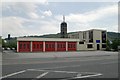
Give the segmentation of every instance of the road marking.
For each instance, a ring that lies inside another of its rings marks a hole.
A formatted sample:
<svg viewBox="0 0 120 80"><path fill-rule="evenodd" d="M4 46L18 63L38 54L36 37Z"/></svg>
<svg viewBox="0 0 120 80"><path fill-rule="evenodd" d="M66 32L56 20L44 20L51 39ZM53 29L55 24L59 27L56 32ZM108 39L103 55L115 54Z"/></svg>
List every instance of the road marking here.
<svg viewBox="0 0 120 80"><path fill-rule="evenodd" d="M43 70L31 69L26 69L29 71L43 71L52 72L65 73L80 73L78 72L66 71L62 71L50 70Z"/></svg>
<svg viewBox="0 0 120 80"><path fill-rule="evenodd" d="M78 73L80 72L76 72L68 71L51 71L53 72L64 73Z"/></svg>
<svg viewBox="0 0 120 80"><path fill-rule="evenodd" d="M36 77L37 79L41 78L49 73L50 72L46 72Z"/></svg>
<svg viewBox="0 0 120 80"><path fill-rule="evenodd" d="M92 77L99 76L103 75L99 73L99 74L90 75L84 76L79 76L73 78L85 78Z"/></svg>
<svg viewBox="0 0 120 80"><path fill-rule="evenodd" d="M26 72L26 70L24 70L10 74L6 75L2 77L0 77L0 79L6 78L14 75Z"/></svg>
<svg viewBox="0 0 120 80"><path fill-rule="evenodd" d="M79 72L66 71L60 71L48 70L41 70L33 69L29 69L27 70L34 71L43 71L52 72L65 73L69 73L67 74L73 73L77 73L77 77L70 78L66 80L73 79L82 78L94 77L97 76L101 76L102 74L94 72ZM84 74L86 73L87 76L83 76L81 75ZM65 80L67 79L61 79L61 80ZM45 73L44 77L46 75ZM87 74L88 74L89 75L87 75ZM91 74L91 75L90 76L90 74ZM39 76L38 77L39 79ZM40 78L41 78L41 77L40 76Z"/></svg>
<svg viewBox="0 0 120 80"><path fill-rule="evenodd" d="M62 80L69 80L74 79L85 78L98 76L101 76L103 74L95 74L91 75L83 76L80 74L79 73L77 77L76 77L64 79L59 79Z"/></svg>

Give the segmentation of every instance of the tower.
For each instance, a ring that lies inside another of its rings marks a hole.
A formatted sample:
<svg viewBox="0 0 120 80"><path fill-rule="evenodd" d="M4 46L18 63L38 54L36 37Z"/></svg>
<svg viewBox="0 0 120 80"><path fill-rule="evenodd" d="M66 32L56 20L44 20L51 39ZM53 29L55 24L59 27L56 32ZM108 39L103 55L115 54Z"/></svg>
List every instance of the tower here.
<svg viewBox="0 0 120 80"><path fill-rule="evenodd" d="M63 21L60 26L61 26L61 38L67 38L67 23L65 21L65 16L63 14Z"/></svg>
<svg viewBox="0 0 120 80"><path fill-rule="evenodd" d="M8 34L8 40L10 40L10 34Z"/></svg>

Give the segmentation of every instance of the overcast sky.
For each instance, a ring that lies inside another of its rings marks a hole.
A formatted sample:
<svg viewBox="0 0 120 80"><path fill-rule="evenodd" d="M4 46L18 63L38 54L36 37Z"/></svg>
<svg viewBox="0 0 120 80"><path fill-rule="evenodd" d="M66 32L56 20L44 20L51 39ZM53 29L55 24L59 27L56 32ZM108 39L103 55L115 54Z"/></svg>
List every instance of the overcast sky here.
<svg viewBox="0 0 120 80"><path fill-rule="evenodd" d="M92 29L103 29L108 31L117 32L118 30L118 3L116 2L33 2L4 2L0 8L2 8L2 14L0 17L0 24L2 24L2 26L0 26L0 29L2 29L2 33L0 34L4 37L7 37L7 34L12 34L10 35L14 37L17 36L39 35L48 34L55 34L60 32L60 24L62 21L62 15L65 15L65 21L67 22L68 26L68 32L81 31Z"/></svg>

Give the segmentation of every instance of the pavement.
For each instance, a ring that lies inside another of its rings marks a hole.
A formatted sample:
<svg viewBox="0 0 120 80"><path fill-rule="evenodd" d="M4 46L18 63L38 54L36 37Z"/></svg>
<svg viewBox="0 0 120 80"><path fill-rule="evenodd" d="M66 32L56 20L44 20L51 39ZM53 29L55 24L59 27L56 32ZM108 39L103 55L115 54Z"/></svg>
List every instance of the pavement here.
<svg viewBox="0 0 120 80"><path fill-rule="evenodd" d="M14 78L15 80L19 78L19 79L30 78L27 80L35 80L52 79L52 78L56 80L69 80L83 78L87 79L85 78L112 78L114 80L113 78L119 78L118 77L118 52L114 52L98 51L81 51L79 52L55 52L37 53L8 53L2 53L3 63L2 73L2 77L0 77L1 78L6 80L9 78L13 79Z"/></svg>
<svg viewBox="0 0 120 80"><path fill-rule="evenodd" d="M4 51L4 53L2 55L3 58L6 59L19 59L34 58L57 58L72 57L85 57L96 56L100 56L115 55L116 54L117 56L118 52L114 52L102 51L83 51L73 52L75 51L71 52L44 52L30 53L16 53L12 51ZM4 54L5 53L7 54Z"/></svg>

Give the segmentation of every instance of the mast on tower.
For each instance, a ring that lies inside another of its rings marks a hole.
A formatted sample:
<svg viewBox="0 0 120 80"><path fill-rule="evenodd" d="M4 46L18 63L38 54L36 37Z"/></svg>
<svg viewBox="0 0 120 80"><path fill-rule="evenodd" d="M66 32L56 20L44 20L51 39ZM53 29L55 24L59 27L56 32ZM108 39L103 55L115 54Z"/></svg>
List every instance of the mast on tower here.
<svg viewBox="0 0 120 80"><path fill-rule="evenodd" d="M65 22L65 16L63 14L63 22Z"/></svg>

